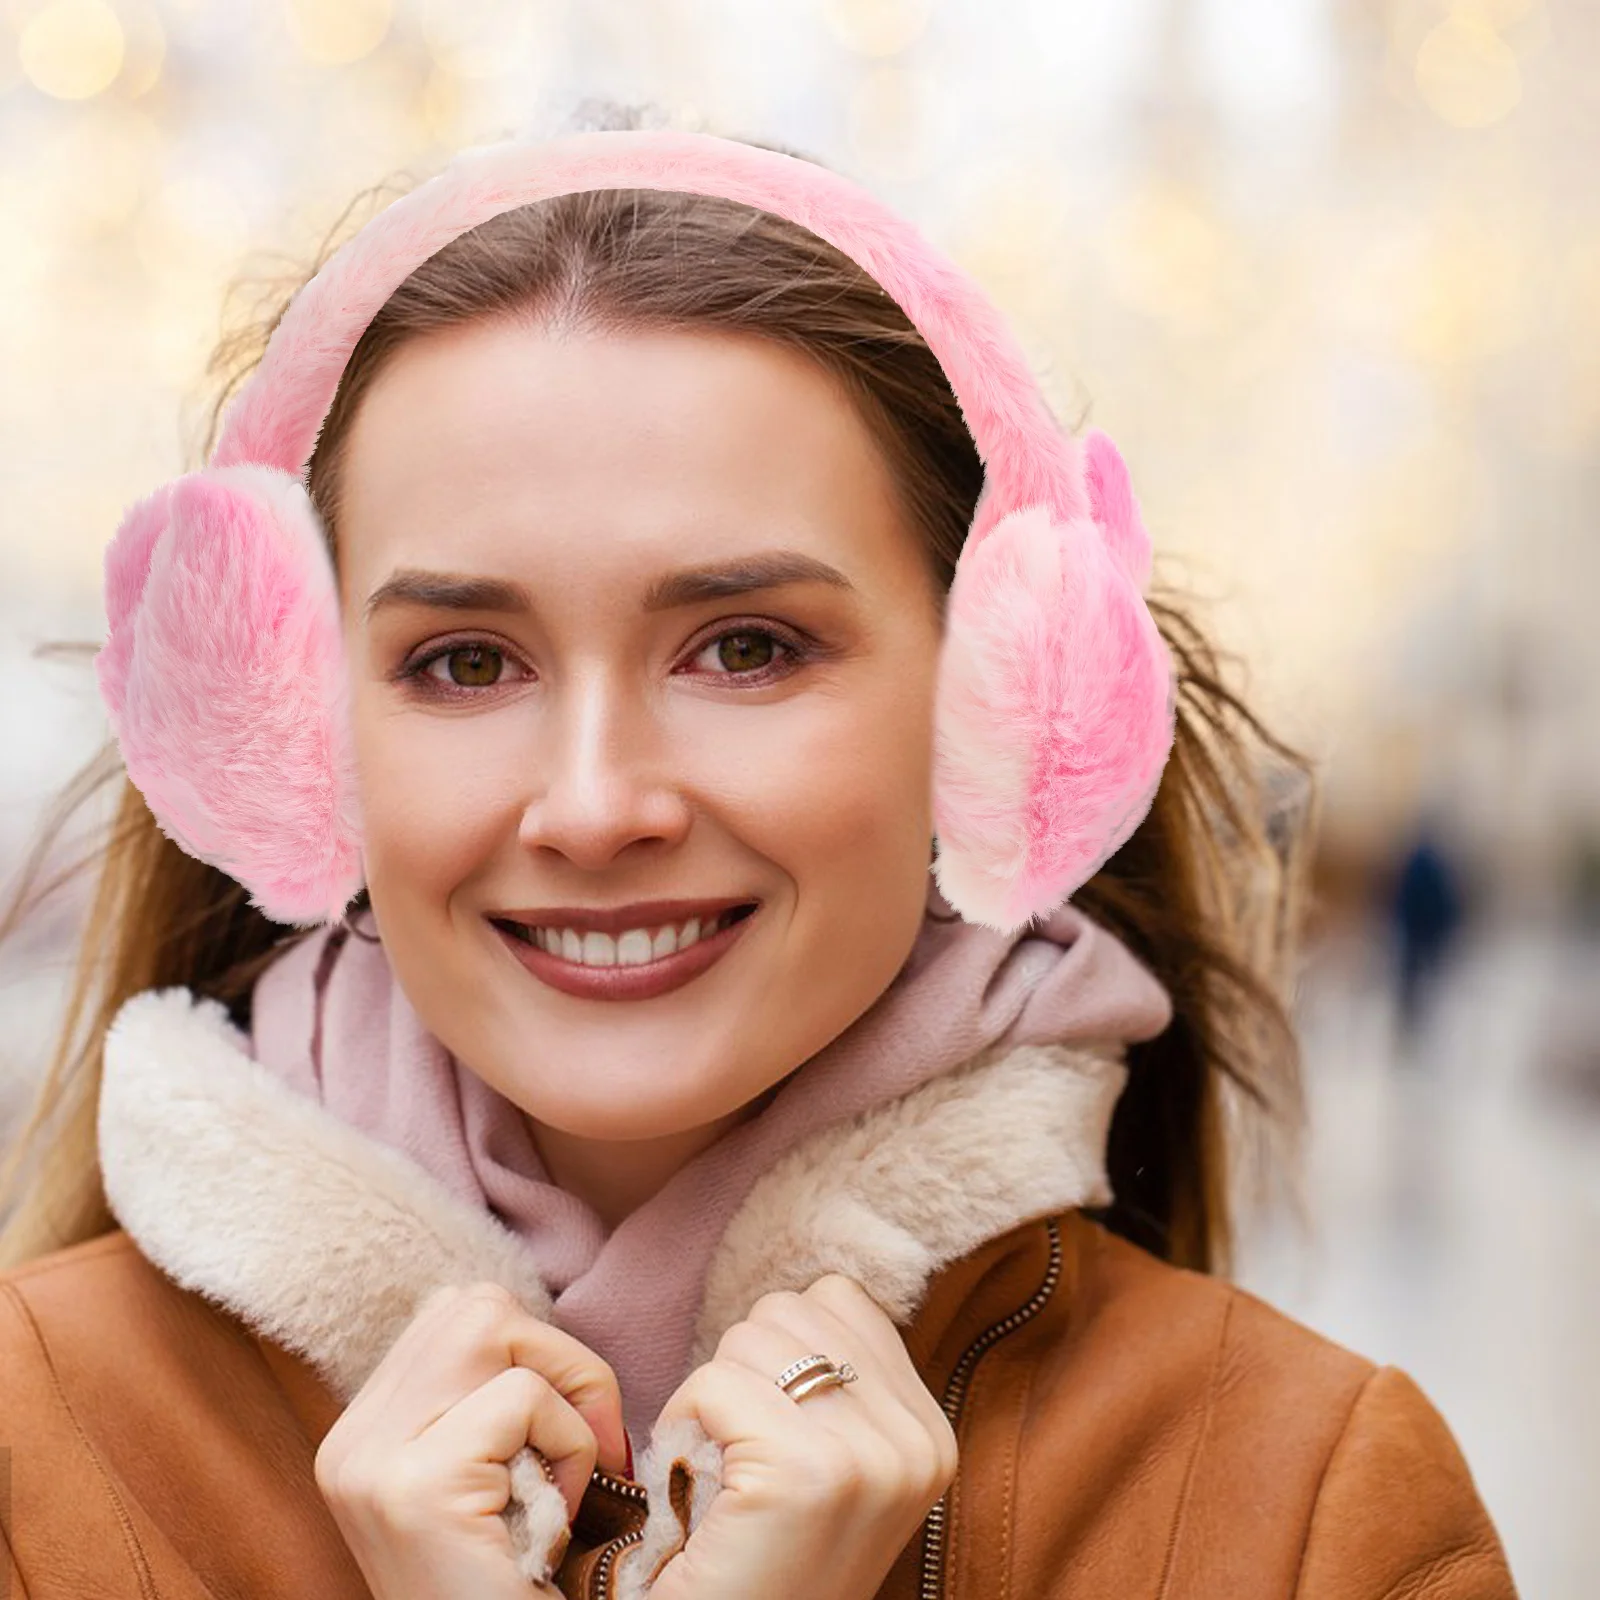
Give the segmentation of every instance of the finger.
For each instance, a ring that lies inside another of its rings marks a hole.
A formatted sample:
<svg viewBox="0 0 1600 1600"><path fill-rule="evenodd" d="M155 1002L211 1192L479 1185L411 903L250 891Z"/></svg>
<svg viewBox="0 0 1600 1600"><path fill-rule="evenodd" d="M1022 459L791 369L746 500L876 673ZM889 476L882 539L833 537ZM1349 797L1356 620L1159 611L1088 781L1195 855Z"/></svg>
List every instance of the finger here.
<svg viewBox="0 0 1600 1600"><path fill-rule="evenodd" d="M828 1349L836 1363L848 1360L859 1376L853 1382L814 1389L799 1398L778 1387L776 1377L795 1362L826 1347L802 1327L799 1334L768 1321L744 1321L727 1330L719 1344L716 1358L736 1364L765 1379L792 1406L805 1406L811 1420L835 1432L856 1439L866 1427L888 1442L895 1455L926 1454L926 1432L882 1373L875 1356L834 1342Z"/></svg>
<svg viewBox="0 0 1600 1600"><path fill-rule="evenodd" d="M909 1360L902 1332L881 1306L858 1281L844 1274L831 1272L816 1279L800 1296L801 1303L820 1307L846 1325L854 1335L873 1351L885 1369L905 1366Z"/></svg>
<svg viewBox="0 0 1600 1600"><path fill-rule="evenodd" d="M761 1374L739 1362L718 1358L693 1370L661 1409L658 1421L681 1417L697 1419L708 1435L731 1452L742 1446L760 1446L768 1462L779 1459L783 1462L818 1460L818 1447L836 1436L774 1385L771 1375Z"/></svg>
<svg viewBox="0 0 1600 1600"><path fill-rule="evenodd" d="M761 1298L752 1308L751 1317L724 1336L724 1343L759 1367L769 1364L790 1347L797 1353L789 1359L820 1352L837 1363L848 1360L859 1376L856 1383L813 1391L796 1404L822 1405L836 1394L854 1403L904 1463L923 1463L932 1471L948 1475L957 1456L953 1430L941 1404L922 1380L898 1332L874 1300L854 1280L832 1273L801 1295L781 1291ZM884 1361L866 1335L874 1328L888 1335L889 1359ZM857 1421L837 1408L823 1419L831 1425L837 1420L854 1429ZM778 1341L760 1348L746 1331L775 1333ZM840 1306L850 1321L833 1310Z"/></svg>
<svg viewBox="0 0 1600 1600"><path fill-rule="evenodd" d="M530 1445L544 1457L567 1504L569 1524L576 1516L596 1461L596 1442L590 1426L546 1380L526 1367L507 1367L449 1408L414 1440L414 1447L438 1452L442 1463L506 1464L525 1445ZM509 1495L509 1473L500 1491L500 1500L484 1509L499 1511Z"/></svg>
<svg viewBox="0 0 1600 1600"><path fill-rule="evenodd" d="M827 1274L799 1295L780 1293L762 1297L751 1309L749 1320L782 1328L797 1338L814 1340L810 1351L824 1353L837 1362L848 1359L865 1380L870 1370L875 1386L884 1393L893 1395L913 1413L923 1413L930 1404L937 1405L920 1377L899 1332L874 1299L854 1280L839 1274Z"/></svg>
<svg viewBox="0 0 1600 1600"><path fill-rule="evenodd" d="M439 1285L419 1300L408 1323L389 1347L345 1409L345 1417L363 1417L369 1411L376 1422L393 1416L393 1397L408 1383L411 1369L419 1363L431 1365L438 1360L435 1348L441 1330L450 1326L446 1310L468 1291L466 1285Z"/></svg>
<svg viewBox="0 0 1600 1600"><path fill-rule="evenodd" d="M837 1319L857 1337L868 1343L879 1358L879 1372L927 1436L932 1437L943 1460L953 1463L956 1446L953 1430L944 1408L918 1370L901 1329L859 1282L845 1275L830 1272L814 1282L801 1298L806 1307Z"/></svg>
<svg viewBox="0 0 1600 1600"><path fill-rule="evenodd" d="M428 1306L413 1325L418 1336L399 1357L394 1372L373 1387L373 1422L397 1441L414 1437L464 1396L509 1366L527 1367L545 1378L584 1419L597 1439L601 1456L619 1472L625 1470L627 1446L623 1429L620 1386L612 1368L579 1340L526 1311L510 1292L495 1283L480 1283L464 1287Z"/></svg>

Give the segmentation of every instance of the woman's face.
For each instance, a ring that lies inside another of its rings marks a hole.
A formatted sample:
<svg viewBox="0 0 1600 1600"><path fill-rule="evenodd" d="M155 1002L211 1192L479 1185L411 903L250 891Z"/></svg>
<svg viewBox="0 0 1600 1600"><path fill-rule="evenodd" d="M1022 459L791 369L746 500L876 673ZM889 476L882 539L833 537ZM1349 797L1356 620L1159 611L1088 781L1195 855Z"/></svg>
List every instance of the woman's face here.
<svg viewBox="0 0 1600 1600"><path fill-rule="evenodd" d="M940 632L933 579L870 433L830 378L803 357L753 338L681 332L563 337L508 322L450 330L408 345L386 366L360 405L348 443L339 519L340 575L370 898L391 965L424 1025L467 1066L540 1123L587 1140L639 1140L701 1127L744 1107L840 1033L880 996L908 955L926 907L931 830L932 697ZM491 916L548 907L603 908L674 898L760 900L724 955L685 984L645 999L592 998L563 991L529 969ZM781 550L836 570L845 582L791 581L733 594L650 597L667 579L751 562ZM372 597L402 574L501 584L509 594L468 596Z"/></svg>

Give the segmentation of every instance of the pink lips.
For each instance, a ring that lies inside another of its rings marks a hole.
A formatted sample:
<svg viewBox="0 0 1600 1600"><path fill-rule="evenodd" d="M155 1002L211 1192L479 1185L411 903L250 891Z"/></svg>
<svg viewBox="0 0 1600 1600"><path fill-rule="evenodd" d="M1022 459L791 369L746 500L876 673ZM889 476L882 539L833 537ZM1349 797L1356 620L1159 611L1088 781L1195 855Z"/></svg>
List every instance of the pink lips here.
<svg viewBox="0 0 1600 1600"><path fill-rule="evenodd" d="M527 943L495 924L495 933L529 972L557 990L577 997L614 1000L650 998L676 989L709 968L724 955L761 912L759 908L685 950L647 963L633 966L587 967L551 954L536 943Z"/></svg>

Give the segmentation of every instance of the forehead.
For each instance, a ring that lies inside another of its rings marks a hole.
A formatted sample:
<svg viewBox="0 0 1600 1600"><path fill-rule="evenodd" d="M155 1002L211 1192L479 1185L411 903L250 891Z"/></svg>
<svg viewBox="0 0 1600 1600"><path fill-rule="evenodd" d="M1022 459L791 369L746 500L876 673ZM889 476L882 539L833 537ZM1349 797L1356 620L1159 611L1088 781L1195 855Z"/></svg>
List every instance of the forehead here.
<svg viewBox="0 0 1600 1600"><path fill-rule="evenodd" d="M836 379L804 354L752 336L682 330L570 335L503 321L454 329L414 341L393 356L363 397L346 443L339 508L341 567L351 580L371 586L397 565L504 566L511 547L606 561L617 571L638 570L629 562L710 558L778 544L863 563L902 563L914 551L880 446Z"/></svg>

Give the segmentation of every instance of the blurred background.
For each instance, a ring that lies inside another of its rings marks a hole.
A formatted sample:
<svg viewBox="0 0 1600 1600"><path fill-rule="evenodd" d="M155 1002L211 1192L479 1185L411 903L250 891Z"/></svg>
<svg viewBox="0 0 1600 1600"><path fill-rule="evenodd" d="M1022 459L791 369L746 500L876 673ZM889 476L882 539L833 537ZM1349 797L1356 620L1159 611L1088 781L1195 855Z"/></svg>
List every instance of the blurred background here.
<svg viewBox="0 0 1600 1600"><path fill-rule="evenodd" d="M1125 453L1167 578L1189 583L1267 725L1317 758L1324 793L1313 842L1311 936L1295 987L1313 1108L1301 1203L1253 1217L1238 1274L1245 1285L1346 1344L1411 1371L1452 1424L1528 1597L1593 1600L1600 1564L1600 635L1593 608L1600 572L1600 5L1588 0L481 0L0 0L0 876L17 875L49 798L106 734L87 659L35 655L41 642L102 639L101 554L126 504L199 459L209 354L246 280L307 261L357 192L398 172L427 176L457 147L556 127L592 96L652 103L664 121L788 143L869 185L979 278L1011 318L1064 420L1107 428ZM0 959L0 1119L18 1112L51 1036L83 897L52 900Z"/></svg>

